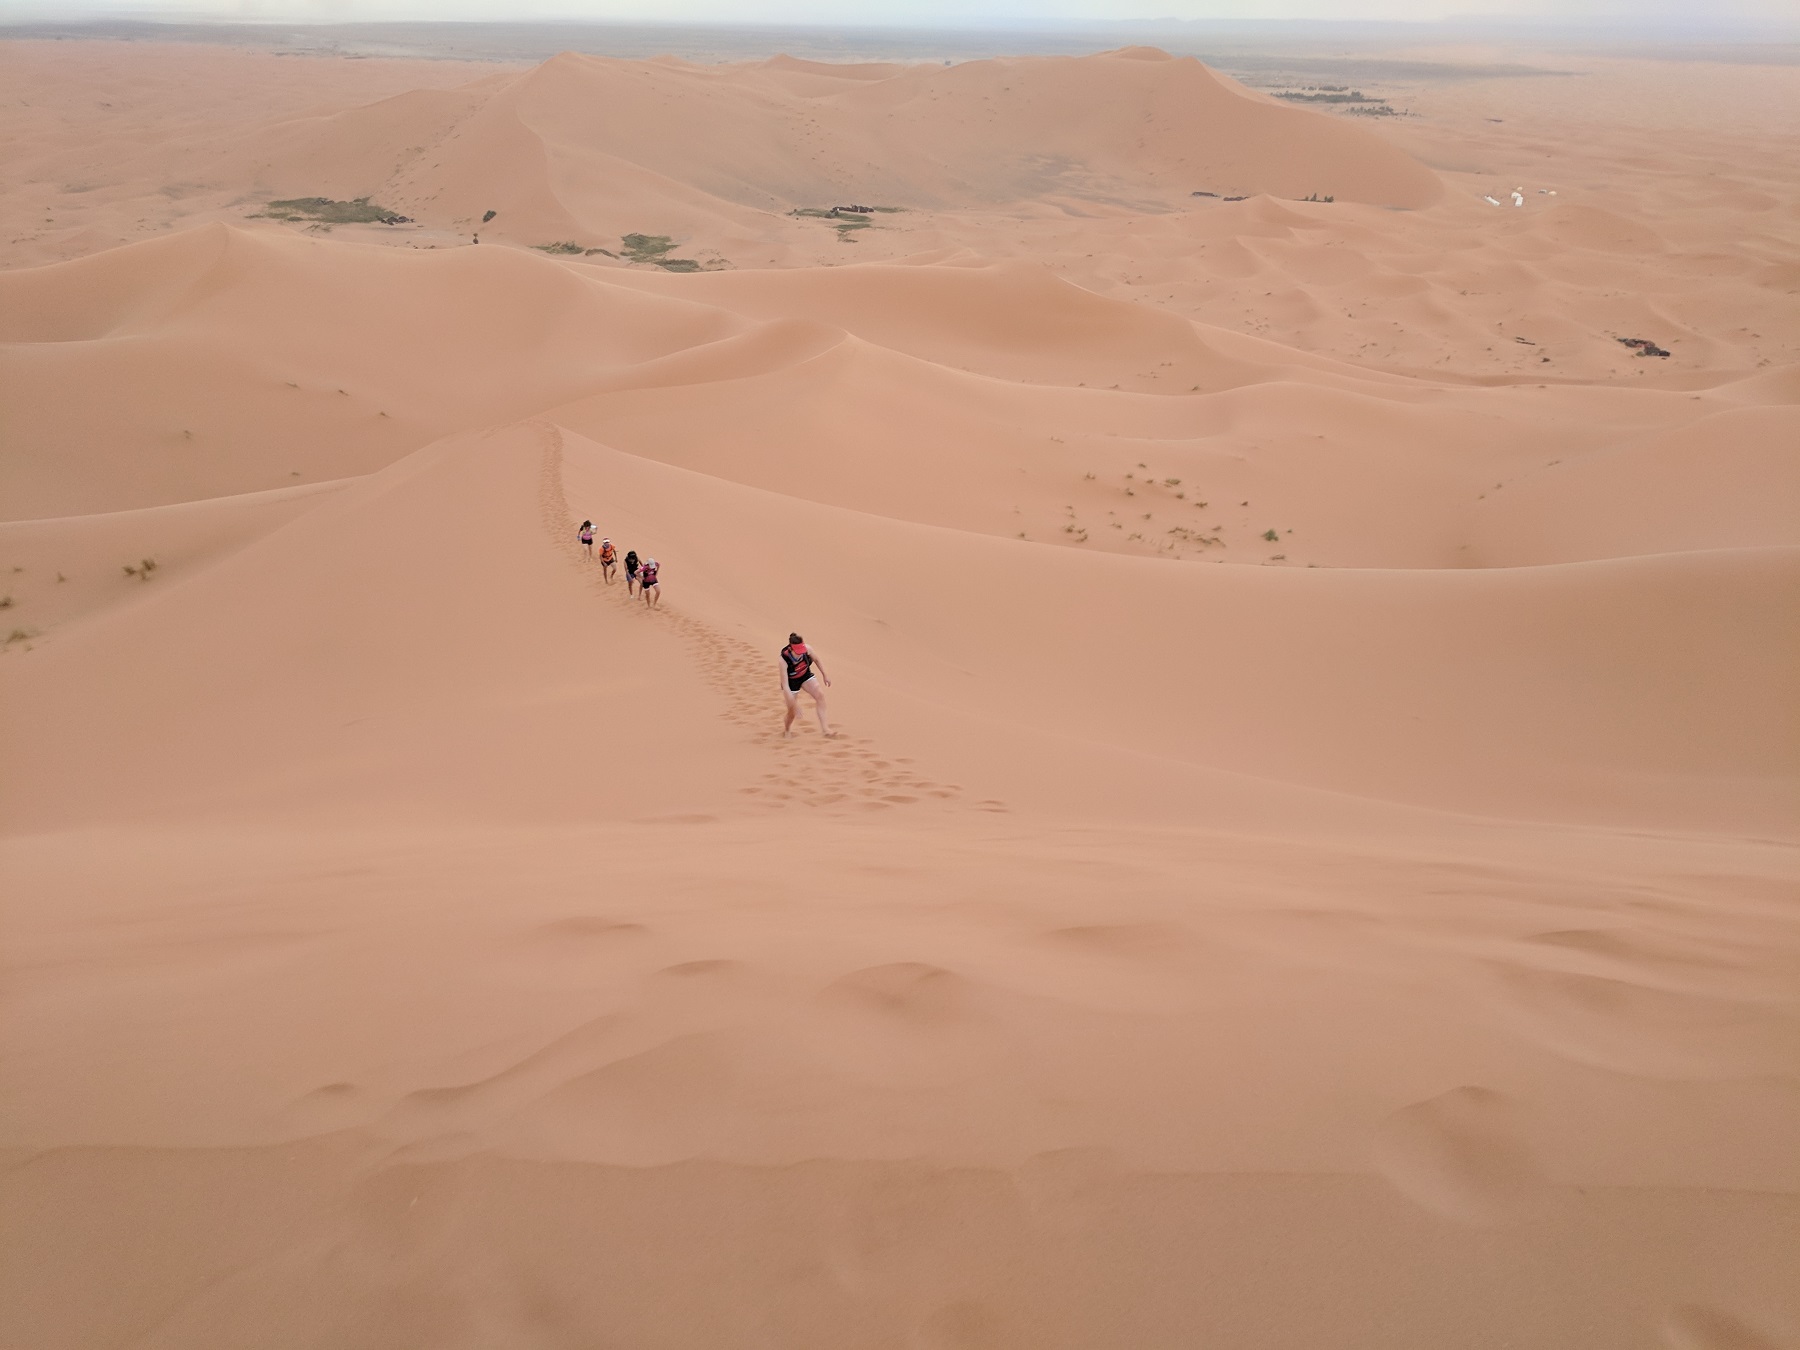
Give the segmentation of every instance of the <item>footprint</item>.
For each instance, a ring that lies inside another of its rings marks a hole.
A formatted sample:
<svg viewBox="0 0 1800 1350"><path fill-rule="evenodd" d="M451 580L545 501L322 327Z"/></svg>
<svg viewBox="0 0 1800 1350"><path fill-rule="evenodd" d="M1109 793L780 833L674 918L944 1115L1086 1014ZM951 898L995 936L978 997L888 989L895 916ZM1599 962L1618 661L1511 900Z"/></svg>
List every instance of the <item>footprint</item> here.
<svg viewBox="0 0 1800 1350"><path fill-rule="evenodd" d="M1629 957L1636 954L1634 946L1625 935L1616 931L1575 929L1544 932L1530 936L1528 942L1566 948L1614 957Z"/></svg>
<svg viewBox="0 0 1800 1350"><path fill-rule="evenodd" d="M972 990L969 980L949 970L929 963L899 962L862 969L839 978L823 991L822 998L913 1023L928 1024L960 1019L972 1010Z"/></svg>
<svg viewBox="0 0 1800 1350"><path fill-rule="evenodd" d="M1096 955L1143 957L1157 957L1178 953L1191 945L1191 935L1177 924L1163 922L1080 925L1050 930L1045 936L1057 944Z"/></svg>
<svg viewBox="0 0 1800 1350"><path fill-rule="evenodd" d="M740 969L743 963L731 959L714 958L710 959L699 959L676 964L660 969L657 974L683 978L729 974Z"/></svg>
<svg viewBox="0 0 1800 1350"><path fill-rule="evenodd" d="M636 922L615 920L598 915L574 915L542 924L532 931L541 936L559 940L587 938L615 938L639 936L649 931L645 925Z"/></svg>
<svg viewBox="0 0 1800 1350"><path fill-rule="evenodd" d="M684 1034L644 1051L619 1058L571 1077L534 1101L526 1111L547 1126L564 1126L571 1138L643 1139L645 1132L676 1147L690 1146L715 1121L734 1110L743 1067L738 1038L722 1031Z"/></svg>
<svg viewBox="0 0 1800 1350"><path fill-rule="evenodd" d="M500 1114L541 1090L546 1082L560 1081L570 1071L586 1065L609 1045L624 1019L616 1014L605 1014L584 1021L549 1042L481 1078L415 1089L402 1097L389 1111L388 1120L406 1130L449 1131L472 1127L474 1123Z"/></svg>
<svg viewBox="0 0 1800 1350"><path fill-rule="evenodd" d="M1498 1013L1521 1034L1570 1060L1623 1073L1655 1078L1711 1080L1789 1073L1800 1060L1800 1020L1748 1002L1659 988L1639 981L1498 963Z"/></svg>
<svg viewBox="0 0 1800 1350"><path fill-rule="evenodd" d="M1530 1151L1519 1134L1513 1104L1498 1091L1466 1085L1396 1111L1378 1126L1372 1151L1376 1167L1400 1192L1435 1214L1470 1224L1492 1224L1527 1214L1545 1197L1546 1187Z"/></svg>
<svg viewBox="0 0 1800 1350"><path fill-rule="evenodd" d="M908 1343L915 1350L984 1350L1010 1341L997 1314L982 1304L969 1299L946 1304L934 1310L919 1323Z"/></svg>
<svg viewBox="0 0 1800 1350"><path fill-rule="evenodd" d="M1664 1321L1662 1329L1664 1343L1672 1350L1782 1350L1777 1342L1753 1329L1731 1314L1701 1305L1684 1305L1671 1311Z"/></svg>

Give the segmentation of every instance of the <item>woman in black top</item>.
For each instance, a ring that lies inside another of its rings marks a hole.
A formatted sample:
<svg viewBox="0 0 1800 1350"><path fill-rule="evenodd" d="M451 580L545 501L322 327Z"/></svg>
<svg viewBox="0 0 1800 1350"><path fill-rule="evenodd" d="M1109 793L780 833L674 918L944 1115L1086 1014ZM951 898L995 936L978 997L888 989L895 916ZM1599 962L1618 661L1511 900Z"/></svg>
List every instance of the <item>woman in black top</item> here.
<svg viewBox="0 0 1800 1350"><path fill-rule="evenodd" d="M799 634L791 633L788 645L783 647L780 654L784 664L783 693L785 704L784 739L792 737L792 726L798 713L798 696L803 689L813 698L822 733L829 738L836 735L829 725L823 688L831 683L815 653L807 646Z"/></svg>
<svg viewBox="0 0 1800 1350"><path fill-rule="evenodd" d="M636 583L639 566L639 558L634 549L626 553L624 560L624 568L628 589L628 595L635 593Z"/></svg>

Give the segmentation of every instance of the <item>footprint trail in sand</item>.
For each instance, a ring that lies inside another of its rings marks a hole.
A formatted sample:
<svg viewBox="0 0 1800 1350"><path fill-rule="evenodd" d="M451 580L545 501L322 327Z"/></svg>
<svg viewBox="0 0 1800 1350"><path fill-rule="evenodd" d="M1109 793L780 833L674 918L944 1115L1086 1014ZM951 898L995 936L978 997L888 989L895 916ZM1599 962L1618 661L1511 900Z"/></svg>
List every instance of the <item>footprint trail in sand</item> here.
<svg viewBox="0 0 1800 1350"><path fill-rule="evenodd" d="M665 618L687 642L695 664L723 702L722 719L751 731L756 742L778 751L785 761L739 791L748 800L775 810L798 805L838 811L876 812L911 806L960 804L962 786L920 774L911 758L885 755L871 738L840 732L816 752L807 742L822 738L808 728L809 709L803 704L794 739L783 739L777 724L775 666L748 644L676 609L659 608L657 615ZM545 531L559 553L587 576L590 587L600 594L626 594L620 587L607 585L597 566L583 556L573 512L568 505L562 472L563 440L560 427L535 420L531 424L542 442L540 501ZM976 803L974 809L990 813L1005 813L1003 801L990 798Z"/></svg>

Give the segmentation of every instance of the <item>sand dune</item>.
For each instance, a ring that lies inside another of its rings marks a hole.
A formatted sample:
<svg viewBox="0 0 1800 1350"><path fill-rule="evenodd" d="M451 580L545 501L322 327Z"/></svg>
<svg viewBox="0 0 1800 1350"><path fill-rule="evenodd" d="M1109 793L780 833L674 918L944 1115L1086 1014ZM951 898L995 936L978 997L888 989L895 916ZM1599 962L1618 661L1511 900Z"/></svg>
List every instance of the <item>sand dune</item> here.
<svg viewBox="0 0 1800 1350"><path fill-rule="evenodd" d="M503 249L424 253L281 238L212 226L77 262L6 274L6 385L15 407L1 484L18 515L55 515L179 502L202 490L257 491L373 470L439 434L553 408L565 424L627 449L786 492L865 510L1091 549L1326 565L1465 566L1798 541L1786 458L1753 445L1792 419L1786 384L1731 383L1701 395L1515 386L1463 389L1410 382L1093 295L1034 267L917 264L683 278L582 268ZM1660 467L1635 501L1616 497L1605 468L1582 468L1592 490L1557 490L1583 543L1546 554L1538 540L1551 517L1531 504L1504 509L1505 493L1615 457L1647 455ZM1673 440L1639 451L1648 428L1673 427ZM1742 424L1753 447L1738 452L1725 429ZM1651 498L1668 504L1665 521L1646 513ZM943 493L951 474L969 491Z"/></svg>
<svg viewBox="0 0 1800 1350"><path fill-rule="evenodd" d="M730 609L699 579L690 607L747 633L779 626L781 614L805 606L831 627L833 648L935 711L1028 725L1042 737L1064 732L1134 752L1365 795L1526 815L1554 800L1561 819L1621 795L1660 799L1672 782L1706 783L1707 815L1779 825L1795 803L1786 775L1800 753L1790 700L1800 629L1776 616L1794 612L1800 555L1794 549L1749 550L1561 569L1379 573L1172 566L1156 559L1076 556L1075 551L882 522L647 470L643 463L571 449L568 475L590 501L623 500L634 537L650 537L654 552L701 560L703 578L729 578ZM1111 671L1131 697L1094 697L1096 671ZM1012 780L999 795L1014 799L1031 785ZM941 678L932 653L953 653ZM961 592L967 602L947 607L937 597Z"/></svg>
<svg viewBox="0 0 1800 1350"><path fill-rule="evenodd" d="M263 236L215 225L74 263L6 275L6 395L18 414L9 419L4 491L15 515L60 514L161 504L211 492L257 491L293 482L368 472L455 428L507 420L574 396L597 374L720 338L742 326L715 310L592 284L529 256L501 249L436 256L367 248L346 268L323 242Z"/></svg>
<svg viewBox="0 0 1800 1350"><path fill-rule="evenodd" d="M1637 88L1613 68L1420 89L1420 116L1369 124L1289 107L1157 50L953 65L633 62L568 55L531 70L14 43L26 95L4 147L11 267L0 275L0 923L9 1015L0 1021L0 1343L24 1346L714 1346L1784 1346L1794 1341L1800 989L1794 823L1800 819L1800 332L1793 323L1797 182L1748 113L1776 84L1757 67L1668 77L1715 96L1693 127L1622 121L1589 91ZM803 714L783 740L775 650L797 629L828 665L834 740ZM260 214L282 195L372 196L413 223L311 228ZM574 538L578 520L663 565L660 610L608 582ZM1612 183L1495 209L1478 194L1545 161ZM909 208L857 229L787 212L847 199ZM666 233L696 273L617 256L631 232ZM110 80L118 110L55 111Z"/></svg>
<svg viewBox="0 0 1800 1350"><path fill-rule="evenodd" d="M1144 49L1081 58L984 61L947 67L836 68L783 62L721 68L565 54L513 80L486 80L460 95L428 90L335 115L277 126L246 150L253 173L279 195L373 196L435 224L475 225L493 209L495 237L605 245L631 231L691 233L710 219L743 227L761 212L855 201L910 208L1002 204L1045 195L1118 204L1165 202L1203 187L1226 194L1331 195L1388 206L1424 206L1440 193L1429 171L1359 128L1274 102L1220 78L1196 62Z"/></svg>
<svg viewBox="0 0 1800 1350"><path fill-rule="evenodd" d="M424 451L351 487L315 497L315 508L225 558L162 566L138 603L103 621L86 623L21 670L23 698L46 705L59 697L81 711L83 750L67 755L66 730L41 721L18 729L8 760L37 766L19 777L4 814L22 825L297 809L360 819L392 807L407 816L433 802L450 805L473 787L467 810L587 818L591 810L577 793L589 762L558 751L570 716L643 696L652 683L643 672L593 686L577 673L602 659L580 581L560 567L540 522L542 435L526 431L495 440L475 434ZM630 758L662 763L677 795L692 773L670 746L698 732L703 743L723 738L709 719L682 719L672 741L637 719L625 719L620 730L639 745ZM678 642L647 634L666 689L686 666ZM131 652L132 686L151 697L148 705L102 693L118 682L113 651ZM631 816L650 810L658 795L641 770L622 805ZM486 768L469 773L471 731L492 758ZM587 752L613 759L622 748L590 745ZM695 703L705 698L697 674L688 676ZM466 714L470 696L487 709L476 720ZM411 566L394 570L396 552Z"/></svg>
<svg viewBox="0 0 1800 1350"><path fill-rule="evenodd" d="M1523 571L1299 574L1106 557L896 521L765 493L607 451L543 425L431 447L356 486L303 499L306 515L224 558L166 556L152 582L110 586L136 602L20 661L18 696L43 711L8 755L23 771L4 814L22 824L248 809L371 812L475 795L506 814L591 817L578 792L587 765L552 751L567 720L615 699L655 698L677 727L706 731L709 692L682 646L657 631L627 637L616 603L604 646L584 587L559 571L532 509L548 471L579 500L611 503L619 532L692 573L683 613L734 645L804 607L849 670L882 679L893 709L866 714L909 740L933 741L932 719L1002 723L1028 738L1068 734L1130 754L1352 794L1507 814L1780 825L1795 803L1785 775L1800 754L1788 698L1800 631L1770 617L1800 612L1800 551L1743 550ZM709 810L731 802L746 756L696 769L692 745L673 791L698 774ZM634 659L669 673L596 682L567 675L646 643ZM1033 804L1035 776L987 765L984 797ZM675 735L629 722L636 750L673 770ZM1158 787L1135 809L1178 819L1205 807ZM1131 699L1093 699L1094 668L1116 666ZM122 692L104 652L130 650L136 680ZM636 770L630 811L661 796ZM1060 775L1083 781L1092 773L1073 748ZM456 775L432 766L481 764L494 753L511 761ZM602 741L588 749L610 763L625 751ZM946 608L936 598L962 589L970 603ZM473 726L462 711L469 699L486 711ZM930 653L955 652L947 678ZM83 749L68 754L76 719ZM61 700L72 720L46 715Z"/></svg>
<svg viewBox="0 0 1800 1350"><path fill-rule="evenodd" d="M1601 450L1565 465L1550 466L1485 507L1482 514L1508 536L1507 544L1481 548L1485 560L1497 564L1509 561L1542 562L1633 553L1680 552L1715 547L1727 539L1748 543L1791 543L1793 522L1800 517L1800 464L1790 448L1800 443L1800 407L1780 405L1726 409L1684 427Z"/></svg>
<svg viewBox="0 0 1800 1350"><path fill-rule="evenodd" d="M0 523L0 545L13 568L7 588L16 605L43 627L55 627L144 597L147 593L119 582L136 579L139 589L169 569L181 570L210 564L319 504L318 497L343 491L356 480L338 480L235 496L211 497L139 510ZM146 558L153 564L148 575L142 573Z"/></svg>

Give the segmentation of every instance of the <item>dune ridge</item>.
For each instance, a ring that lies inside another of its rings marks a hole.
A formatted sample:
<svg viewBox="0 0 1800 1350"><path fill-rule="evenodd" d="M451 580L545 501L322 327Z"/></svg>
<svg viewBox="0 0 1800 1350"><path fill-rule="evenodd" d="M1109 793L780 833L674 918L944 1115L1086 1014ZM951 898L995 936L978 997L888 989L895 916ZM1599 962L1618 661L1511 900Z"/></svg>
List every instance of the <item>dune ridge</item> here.
<svg viewBox="0 0 1800 1350"><path fill-rule="evenodd" d="M504 218L500 235L604 245L632 230L692 232L703 220L744 227L757 212L861 202L921 208L1012 202L1049 195L1110 205L1165 201L1203 184L1224 193L1328 194L1388 206L1426 206L1440 194L1430 172L1363 130L1261 97L1185 58L1117 51L1083 58L991 60L949 66L803 67L777 61L716 67L563 54L511 80L487 81L460 98L432 91L275 127L246 149L262 182L281 195L310 191L345 197L374 196L433 223L476 222L490 209ZM370 153L378 145L399 152L392 164Z"/></svg>

